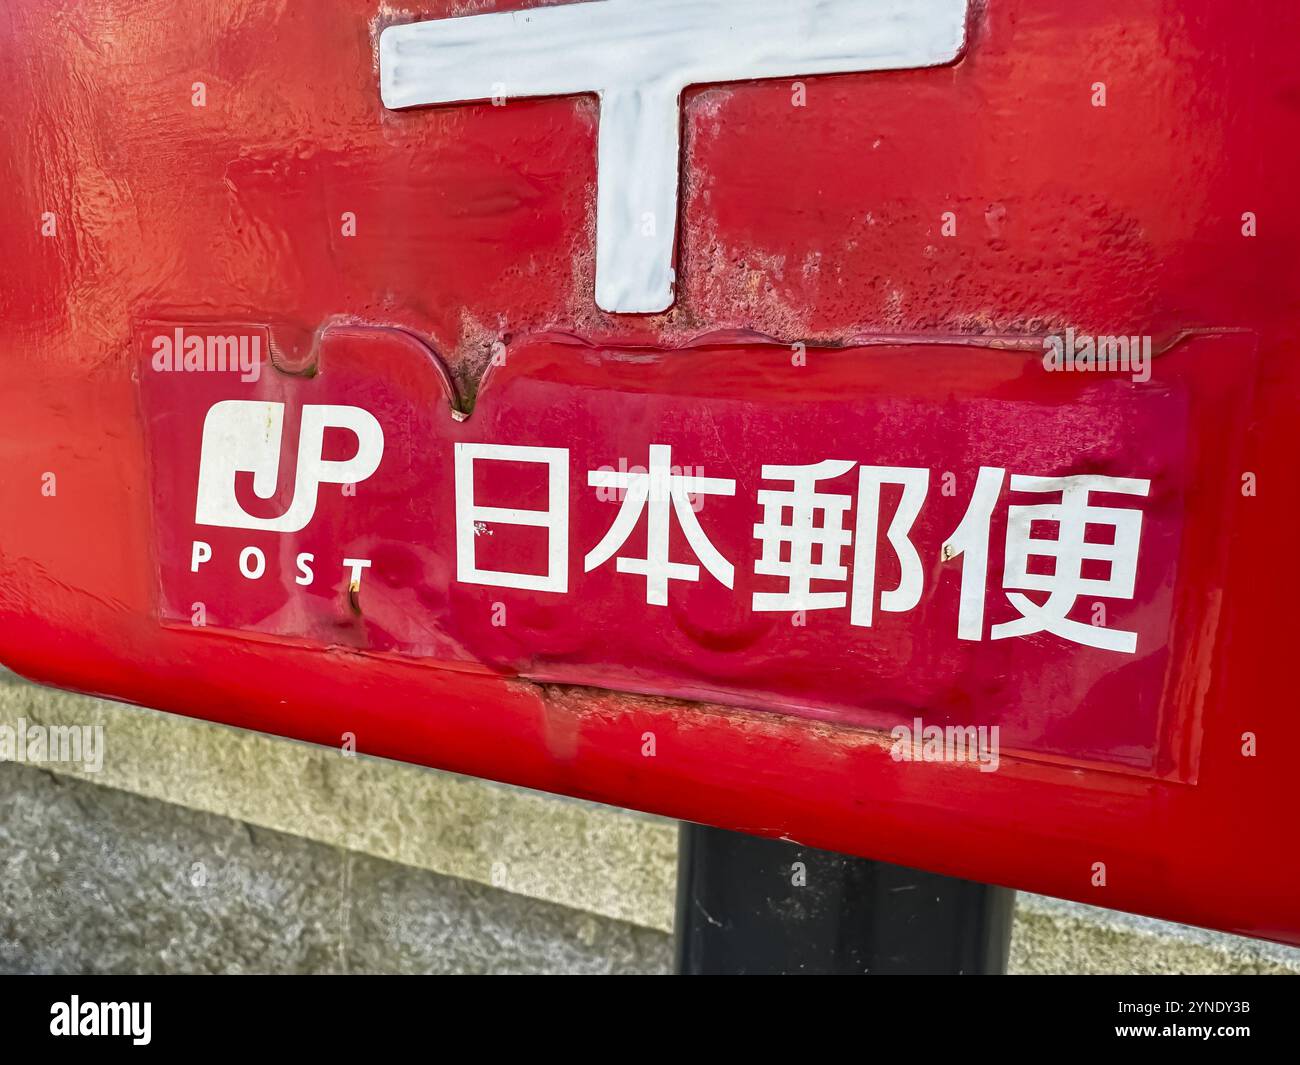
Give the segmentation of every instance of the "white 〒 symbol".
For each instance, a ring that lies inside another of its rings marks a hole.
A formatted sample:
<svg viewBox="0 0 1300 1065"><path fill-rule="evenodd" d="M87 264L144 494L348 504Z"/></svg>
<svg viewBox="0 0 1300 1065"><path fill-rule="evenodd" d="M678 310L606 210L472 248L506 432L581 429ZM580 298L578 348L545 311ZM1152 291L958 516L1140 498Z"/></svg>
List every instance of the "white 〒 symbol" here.
<svg viewBox="0 0 1300 1065"><path fill-rule="evenodd" d="M358 407L341 405L303 405L294 490L291 506L279 517L263 518L249 515L238 502L235 485L236 475L241 471L253 473L253 492L261 500L274 497L279 479L284 413L283 403L229 400L213 404L204 421L195 518L196 524L279 532L296 532L307 526L315 511L320 483L356 484L370 477L378 467L384 448L383 430L372 414ZM357 439L356 455L345 461L323 459L324 432L329 428L348 429Z"/></svg>
<svg viewBox="0 0 1300 1065"><path fill-rule="evenodd" d="M380 39L381 95L389 109L486 100L505 97L531 97L597 93L601 104L598 171L596 303L607 312L650 313L664 310L673 303L673 254L677 208L681 91L693 84L933 66L956 59L964 42L967 0L596 0L551 7L461 17L385 28Z"/></svg>

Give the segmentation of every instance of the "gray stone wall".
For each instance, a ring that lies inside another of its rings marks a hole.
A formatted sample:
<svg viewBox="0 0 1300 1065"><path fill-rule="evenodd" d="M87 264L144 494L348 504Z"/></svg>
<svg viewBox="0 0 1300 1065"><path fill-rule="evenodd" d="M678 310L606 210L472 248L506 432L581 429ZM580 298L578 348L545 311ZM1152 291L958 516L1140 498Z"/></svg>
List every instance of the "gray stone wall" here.
<svg viewBox="0 0 1300 1065"><path fill-rule="evenodd" d="M668 934L313 841L24 766L0 765L0 971L11 973L419 973L666 972L671 964Z"/></svg>
<svg viewBox="0 0 1300 1065"><path fill-rule="evenodd" d="M662 819L265 736L32 686L0 674L0 722L102 726L105 740L104 766L95 774L71 765L0 764L0 968L7 972L466 972L664 973L670 969L677 826ZM1021 894L1012 949L1012 972L1300 972L1299 950Z"/></svg>

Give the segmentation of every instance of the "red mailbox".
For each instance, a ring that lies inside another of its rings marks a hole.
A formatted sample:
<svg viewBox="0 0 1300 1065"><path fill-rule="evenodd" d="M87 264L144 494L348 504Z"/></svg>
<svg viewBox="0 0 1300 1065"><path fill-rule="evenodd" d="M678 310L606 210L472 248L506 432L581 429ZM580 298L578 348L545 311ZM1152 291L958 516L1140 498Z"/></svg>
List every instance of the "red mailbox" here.
<svg viewBox="0 0 1300 1065"><path fill-rule="evenodd" d="M466 17L451 2L387 5L341 0L317 11L193 0L111 21L101 4L16 0L4 28L4 256L0 258L0 662L36 680L328 745L351 733L365 752L1126 910L1300 943L1300 872L1289 761L1300 731L1289 666L1297 495L1300 222L1289 199L1298 153L1297 13L1283 3L1242 7L1197 0L887 0L497 3Z"/></svg>

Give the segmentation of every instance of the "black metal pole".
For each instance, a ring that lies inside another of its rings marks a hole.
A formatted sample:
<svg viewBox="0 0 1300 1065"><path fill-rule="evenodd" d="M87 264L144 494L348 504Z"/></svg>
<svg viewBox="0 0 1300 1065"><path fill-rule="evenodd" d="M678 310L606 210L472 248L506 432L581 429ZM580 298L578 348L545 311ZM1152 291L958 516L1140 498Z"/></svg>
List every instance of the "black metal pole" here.
<svg viewBox="0 0 1300 1065"><path fill-rule="evenodd" d="M1007 889L684 822L680 828L676 939L677 971L684 974L863 973L889 974L930 973L998 974L1006 971L1015 892Z"/></svg>

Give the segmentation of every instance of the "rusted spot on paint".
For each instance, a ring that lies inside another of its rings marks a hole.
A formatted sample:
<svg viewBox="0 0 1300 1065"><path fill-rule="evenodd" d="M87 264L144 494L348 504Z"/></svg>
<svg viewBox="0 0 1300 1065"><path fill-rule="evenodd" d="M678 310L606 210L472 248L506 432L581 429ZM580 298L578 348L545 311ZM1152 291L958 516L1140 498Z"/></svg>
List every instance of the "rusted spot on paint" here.
<svg viewBox="0 0 1300 1065"><path fill-rule="evenodd" d="M637 728L656 719L669 721L677 733L698 727L717 728L720 719L725 719L727 728L734 731L738 742L762 742L765 735L776 745L788 742L789 721L793 715L777 711L748 709L708 702L700 702L657 696L633 695L596 688L532 682L520 677L518 683L527 683L542 696L547 711L601 721L608 726L612 718L630 718ZM826 750L847 751L864 747L892 748L893 741L888 732L800 718L801 726L806 728L810 742L824 743Z"/></svg>

